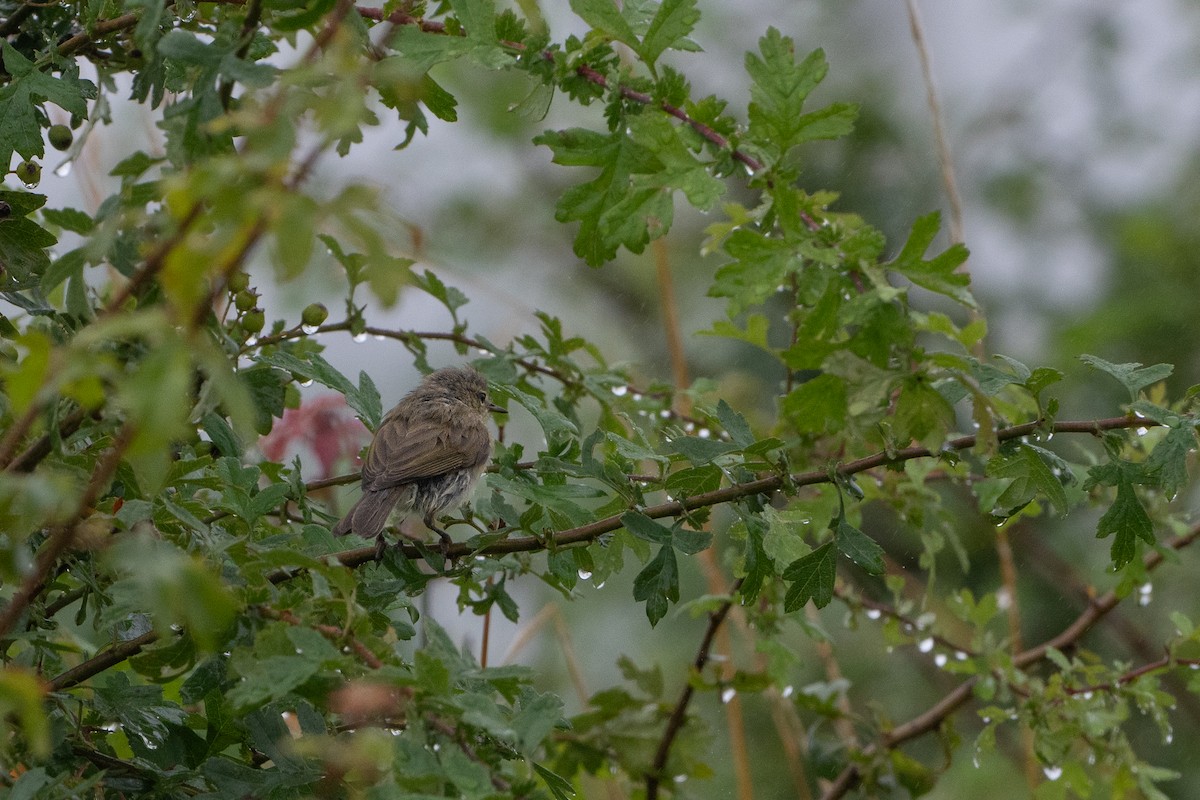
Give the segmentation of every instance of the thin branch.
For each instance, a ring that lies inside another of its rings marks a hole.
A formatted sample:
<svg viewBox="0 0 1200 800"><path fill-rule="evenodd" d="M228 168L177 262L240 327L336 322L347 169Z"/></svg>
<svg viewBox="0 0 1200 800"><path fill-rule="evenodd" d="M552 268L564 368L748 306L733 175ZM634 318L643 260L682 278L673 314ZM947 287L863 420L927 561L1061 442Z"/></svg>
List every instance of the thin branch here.
<svg viewBox="0 0 1200 800"><path fill-rule="evenodd" d="M498 542L476 551L466 544L458 543L449 547L448 558L461 558L469 554L494 555L547 549L552 542L557 547L587 542L621 527L620 516L614 516L560 532L549 539L541 537L521 537ZM694 496L681 501L669 502L641 509L642 514L655 518L677 515L688 510L725 503L745 496L776 491L782 487L784 479L774 476ZM1093 433L1131 427L1153 427L1156 422L1130 417L1117 417L1105 419L1055 422L1049 429L1057 433ZM909 448L892 454L881 453L844 464L836 471L842 475L849 475L887 464L935 455L924 448ZM351 569L374 561L377 557L375 545L325 555ZM52 685L77 672L84 676L66 685L73 685L134 654L158 637L152 632L141 645L126 655L98 668L89 667L98 657L55 679ZM997 430L997 439L1004 441L1035 433L1044 426L1040 421ZM799 486L830 482L829 472L815 471L792 476L792 485ZM281 569L266 575L268 581L277 584L291 580L302 574L303 570ZM949 442L947 448L954 450L968 449L974 445L975 436L964 436ZM406 543L395 544L409 559L422 558L421 549ZM1151 552L1146 561L1156 565L1161 556ZM1047 646L1060 646L1052 640ZM1031 660L1042 658L1043 652ZM1185 545L1172 543L1177 548Z"/></svg>
<svg viewBox="0 0 1200 800"><path fill-rule="evenodd" d="M26 575L9 602L0 613L0 639L8 634L34 597L44 588L46 581L59 557L73 544L79 523L91 508L115 473L125 451L132 441L135 430L131 423L126 423L118 433L111 446L101 457L90 480L76 504L76 508L68 520L54 526L46 540L38 550L34 566Z"/></svg>
<svg viewBox="0 0 1200 800"><path fill-rule="evenodd" d="M688 680L669 718L662 737L659 743L651 769L645 776L647 800L656 800L659 786L674 741L685 723L687 708L694 694L694 685ZM717 633L734 603L734 598L742 583L742 579L738 578L730 587L730 597L718 608L710 614L709 623L692 665L693 671L697 674L702 672L709 659L712 646Z"/></svg>
<svg viewBox="0 0 1200 800"><path fill-rule="evenodd" d="M865 749L861 754L868 758L882 750L891 750L903 743L939 728L945 720L971 698L978 676L974 676L961 683L925 712L883 734L878 743ZM1095 598L1075 620L1056 636L1013 657L1014 668L1023 669L1043 659L1051 649L1062 649L1075 643L1101 619L1118 605L1122 598L1113 590ZM842 797L858 784L861 774L857 764L848 764L822 795L822 800L835 800ZM1190 545L1200 537L1200 525L1196 525L1188 532L1165 543L1166 549L1179 550ZM1152 571L1164 562L1162 551L1156 550L1144 555L1143 566L1146 571Z"/></svg>
<svg viewBox="0 0 1200 800"><path fill-rule="evenodd" d="M51 451L53 439L49 431L33 442L19 455L14 458L8 467L11 471L25 473L32 472L36 467ZM65 438L76 432L90 413L82 408L76 408L60 421L57 434L60 439Z"/></svg>
<svg viewBox="0 0 1200 800"><path fill-rule="evenodd" d="M27 3L17 8L7 19L0 23L0 37L6 37L16 32L24 20L30 16L36 6L29 3Z"/></svg>
<svg viewBox="0 0 1200 800"><path fill-rule="evenodd" d="M919 11L915 0L906 0L911 33L919 58L934 130L935 141L941 176L950 210L950 236L953 243L962 243L964 239L962 205L955 178L953 163L944 124L942 111L933 79L933 72Z"/></svg>
<svg viewBox="0 0 1200 800"><path fill-rule="evenodd" d="M337 645L347 644L370 669L382 669L385 664L364 644L344 630L332 625L307 623L299 619L289 610L277 610L271 607L263 605L258 607L259 612L270 618L275 619L296 627L308 627L316 631Z"/></svg>
<svg viewBox="0 0 1200 800"><path fill-rule="evenodd" d="M262 0L249 0L240 35L241 44L236 52L236 58L244 60L252 44L261 19ZM227 76L220 88L219 94L222 106L227 111L230 105L235 81Z"/></svg>
<svg viewBox="0 0 1200 800"><path fill-rule="evenodd" d="M53 678L49 683L50 691L60 691L73 687L138 654L145 647L158 640L159 634L152 630L135 638L121 642Z"/></svg>
<svg viewBox="0 0 1200 800"><path fill-rule="evenodd" d="M759 494L769 494L789 486L793 488L830 483L838 476L844 477L918 458L936 457L946 452L967 450L973 447L977 436L967 435L950 440L936 453L924 447L911 447L889 453L881 452L841 464L831 471L817 470L788 476L769 476L676 500L636 509L649 518L678 516L695 509L716 505ZM548 537L532 536L511 538L476 549L465 543L451 544L447 555L450 559L479 554L486 555L528 552L589 542L622 527L621 515L613 515L581 526L557 532ZM1000 442L1016 439L1042 431L1057 433L1098 433L1109 430L1157 426L1154 421L1128 416L1112 418L1048 423L1036 421L997 430L995 435ZM354 567L376 559L376 549L373 545L332 554L344 565ZM415 545L396 544L409 559L419 559L423 555ZM274 582L288 579L290 572L284 571L271 574L270 579Z"/></svg>

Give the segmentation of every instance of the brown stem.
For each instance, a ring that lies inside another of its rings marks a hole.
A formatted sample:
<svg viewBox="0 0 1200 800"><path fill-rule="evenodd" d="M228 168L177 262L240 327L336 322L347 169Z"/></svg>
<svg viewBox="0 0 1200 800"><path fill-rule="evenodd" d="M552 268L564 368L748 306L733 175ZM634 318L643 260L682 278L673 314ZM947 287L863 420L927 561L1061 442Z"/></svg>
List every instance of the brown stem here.
<svg viewBox="0 0 1200 800"><path fill-rule="evenodd" d="M968 701L978 680L976 675L961 683L934 705L918 716L884 734L878 743L865 749L862 754L868 758L880 750L891 750L903 743L939 728L945 719ZM1062 649L1076 642L1102 618L1117 606L1121 599L1115 591L1109 591L1097 598L1066 628L1053 638L1014 656L1013 663L1016 668L1023 669L1043 659L1051 649ZM846 766L822 796L822 800L835 800L842 797L858 784L861 775L856 764ZM1166 547L1177 550L1187 547L1200 537L1200 525L1196 525L1190 531L1167 542ZM1144 555L1143 568L1151 572L1165 560L1162 553L1157 550Z"/></svg>
<svg viewBox="0 0 1200 800"><path fill-rule="evenodd" d="M34 597L42 590L58 559L73 544L78 525L116 472L122 456L132 441L134 434L134 426L127 422L118 433L113 443L100 459L90 480L77 502L75 510L67 521L54 526L46 540L38 551L34 565L0 614L0 639L8 634Z"/></svg>
<svg viewBox="0 0 1200 800"><path fill-rule="evenodd" d="M694 694L694 685L688 680L671 714L656 752L652 767L645 777L647 800L653 800L657 798L659 784L669 756L672 744L685 723L687 708ZM692 665L693 672L699 674L708 662L713 642L734 601L733 597L741 587L742 579L738 578L730 587L730 598L710 614L709 623Z"/></svg>
<svg viewBox="0 0 1200 800"><path fill-rule="evenodd" d="M121 642L53 678L49 683L50 691L60 691L73 687L110 668L125 661L140 652L145 647L158 640L159 634L152 630L133 639Z"/></svg>

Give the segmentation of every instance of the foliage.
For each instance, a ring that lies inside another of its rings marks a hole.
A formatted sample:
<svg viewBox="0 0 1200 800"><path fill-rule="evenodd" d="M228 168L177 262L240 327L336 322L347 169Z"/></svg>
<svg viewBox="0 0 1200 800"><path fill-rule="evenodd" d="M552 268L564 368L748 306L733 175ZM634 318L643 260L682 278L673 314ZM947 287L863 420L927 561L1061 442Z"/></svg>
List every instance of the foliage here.
<svg viewBox="0 0 1200 800"><path fill-rule="evenodd" d="M866 221L799 183L807 145L851 131L854 106L809 104L828 67L773 27L745 59L750 94L744 110L712 96L697 99L670 54L698 50L696 0L572 0L588 34L554 41L534 3L499 12L489 0L431 4L111 2L43 7L0 0L4 71L0 88L0 152L21 184L0 193L0 282L10 313L2 318L0 710L1 781L14 797L123 796L573 797L599 780L642 796L689 795L722 765L697 705L759 692L773 704L804 794L922 795L952 762L992 752L1000 739L1031 731L1025 758L1046 774L1039 797L1090 796L1098 785L1153 798L1173 772L1149 762L1132 729L1140 715L1169 737L1175 692L1195 691L1200 632L1177 610L1162 660L1139 664L1086 649L1081 637L1200 535L1186 517L1195 392L1171 401L1160 388L1172 367L1081 358L1127 390L1129 402L1103 420L1063 421L1051 390L1063 373L982 354L986 323L970 290L963 245L938 246L939 216L916 218L906 241L891 247ZM743 342L761 352L779 375L772 419L760 419L711 384L641 383L553 313L537 313L538 332L492 343L467 326L464 292L395 253L392 218L364 185L323 194L306 183L318 159L352 152L369 126L395 132L398 149L458 115L458 101L438 79L446 68L519 74L532 87L520 110L543 112L551 96L594 110L590 125L546 131L534 140L578 179L558 200L556 218L575 230L574 254L596 269L669 234L679 201L714 215L700 249L722 255L707 290L726 304L727 316L700 334ZM257 438L284 427L310 381L334 391L371 428L387 407L371 375L347 376L321 354L326 336L385 336L429 369L429 340L448 340L490 379L496 401L536 422L544 438L504 439L448 558L420 543L346 548L328 532L338 508L322 490L352 479L303 481L301 460L271 461ZM624 572L655 636L674 624L681 604L707 620L697 656L683 677L620 658L621 684L594 693L574 716L540 669L484 664L418 610L431 584L456 586L461 609L528 619L512 588L536 578L569 600ZM969 569L963 529L986 526L999 543L1018 525L1050 530L1063 515L1090 536L1111 537L1110 584L1047 642L1027 648L1004 622L1016 586L975 593L943 575ZM34 190L50 127L67 115L75 137L52 136L71 158L104 123L119 86L157 116L162 152L129 152L108 167L121 186L92 213L52 205ZM938 700L902 724L886 705L892 686L827 682L791 689L814 655L835 662L842 636L805 613L837 602L850 628L877 628L883 652L904 646L932 664ZM338 322L314 304L298 320L269 322L245 271L253 259L280 284L336 263L347 290ZM368 319L365 292L385 304L418 293L443 306L453 326L435 334L379 328ZM748 646L737 663L711 658L723 625L736 627ZM720 580L707 596L689 596L681 577L699 560ZM944 749L925 759L899 746L936 731Z"/></svg>

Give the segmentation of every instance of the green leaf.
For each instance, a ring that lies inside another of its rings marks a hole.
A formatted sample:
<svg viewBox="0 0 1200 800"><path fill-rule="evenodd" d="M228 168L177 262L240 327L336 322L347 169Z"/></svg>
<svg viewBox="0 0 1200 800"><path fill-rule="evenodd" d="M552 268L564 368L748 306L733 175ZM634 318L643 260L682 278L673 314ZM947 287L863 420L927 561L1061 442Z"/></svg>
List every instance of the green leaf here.
<svg viewBox="0 0 1200 800"><path fill-rule="evenodd" d="M19 724L21 732L30 751L36 758L43 759L48 757L51 750L50 727L44 706L46 686L34 673L22 667L10 664L0 671L0 721L0 730L9 736L7 723L11 720ZM15 796L20 785L18 781L9 797Z"/></svg>
<svg viewBox="0 0 1200 800"><path fill-rule="evenodd" d="M869 573L875 575L882 574L884 570L884 550L878 543L861 531L848 523L844 516L839 516L831 527L835 533L835 542L840 553L850 559Z"/></svg>
<svg viewBox="0 0 1200 800"><path fill-rule="evenodd" d="M1146 367L1137 362L1117 364L1112 363L1093 355L1085 354L1078 358L1089 366L1106 373L1115 378L1124 385L1129 392L1132 400L1136 400L1140 390L1155 383L1164 380L1173 373L1173 365L1161 363Z"/></svg>
<svg viewBox="0 0 1200 800"><path fill-rule="evenodd" d="M719 467L711 464L701 466L682 469L668 475L664 483L664 487L671 496L677 498L685 498L715 490L719 488L723 474Z"/></svg>
<svg viewBox="0 0 1200 800"><path fill-rule="evenodd" d="M365 424L372 430L377 428L382 418L382 404L374 384L364 372L360 372L359 385L355 385L317 353L306 353L304 360L291 353L281 351L272 353L261 353L256 359L259 364L273 366L315 381L342 394L351 408L357 412Z"/></svg>
<svg viewBox="0 0 1200 800"><path fill-rule="evenodd" d="M615 257L618 248L623 246L635 253L640 253L650 241L668 230L674 215L670 193L646 178L662 171L663 165L653 152L621 131L605 134L575 128L562 131L549 131L535 138L535 143L551 147L554 162L562 165L599 167L601 172L594 180L569 188L557 204L556 219L561 222L581 222L573 250L591 266L598 266ZM604 5L608 0L593 0Z"/></svg>
<svg viewBox="0 0 1200 800"><path fill-rule="evenodd" d="M702 15L695 7L696 0L663 0L649 26L639 46L635 49L652 70L660 55L666 50L679 47L694 28Z"/></svg>
<svg viewBox="0 0 1200 800"><path fill-rule="evenodd" d="M628 45L636 51L639 45L637 38L632 29L613 0L571 0L570 5L572 11L594 29L614 40Z"/></svg>
<svg viewBox="0 0 1200 800"><path fill-rule="evenodd" d="M792 244L782 239L770 237L746 228L738 228L725 240L724 250L735 260L718 268L713 282L708 291L709 296L729 298L728 313L731 317L765 302L777 292L777 288L792 271L798 268L801 262Z"/></svg>
<svg viewBox="0 0 1200 800"><path fill-rule="evenodd" d="M755 313L746 316L744 329L736 324L726 320L716 320L709 330L697 331L697 335L724 337L744 341L765 350L770 351L768 340L769 322L764 315Z"/></svg>
<svg viewBox="0 0 1200 800"><path fill-rule="evenodd" d="M1196 448L1196 429L1190 425L1169 428L1168 432L1155 446L1146 462L1146 469L1156 477L1159 485L1168 499L1173 499L1188 481L1187 465L1189 453Z"/></svg>
<svg viewBox="0 0 1200 800"><path fill-rule="evenodd" d="M785 612L791 613L801 608L811 599L818 609L826 606L832 599L835 579L836 553L833 542L827 542L791 564L783 571L782 579L791 582L784 599Z"/></svg>
<svg viewBox="0 0 1200 800"><path fill-rule="evenodd" d="M1121 479L1117 484L1117 495L1113 504L1098 521L1097 538L1105 538L1110 535L1115 535L1111 548L1111 558L1115 568L1120 569L1129 563L1136 555L1136 539L1141 539L1152 546L1156 541L1153 530L1153 525L1145 509L1138 498L1131 482L1123 474Z"/></svg>
<svg viewBox="0 0 1200 800"><path fill-rule="evenodd" d="M1005 516L1029 503L1039 492L1049 500L1059 514L1067 514L1067 498L1063 483L1064 478L1056 476L1046 461L1047 451L1022 443L1006 445L988 464L986 470L989 476L1007 479L1012 481L996 501L997 509L993 512ZM1054 466L1061 474L1066 465L1058 460Z"/></svg>
<svg viewBox="0 0 1200 800"><path fill-rule="evenodd" d="M543 781L556 800L571 800L576 794L573 785L562 777L537 763L533 762L534 770Z"/></svg>
<svg viewBox="0 0 1200 800"><path fill-rule="evenodd" d="M839 431L845 423L847 404L847 395L845 383L841 378L831 374L821 374L794 388L781 402L781 410L786 419L798 432L817 434Z"/></svg>
<svg viewBox="0 0 1200 800"><path fill-rule="evenodd" d="M2 46L4 68L11 78L7 85L0 87L0 162L7 170L14 150L27 160L44 154L44 145L37 110L43 101L49 101L71 114L87 117L86 100L96 96L95 84L78 79L78 67L62 70L61 77L56 78L42 71L5 40Z"/></svg>
<svg viewBox="0 0 1200 800"><path fill-rule="evenodd" d="M749 110L749 136L759 146L777 155L781 155L794 145L804 140L802 119L804 101L825 76L828 68L823 51L817 49L797 64L795 60L795 44L791 38L783 36L772 26L759 41L761 56L751 53L746 54L745 67L752 80Z"/></svg>
<svg viewBox="0 0 1200 800"><path fill-rule="evenodd" d="M671 451L681 454L693 464L699 466L706 464L723 455L739 449L737 445L717 440L690 436L681 436L669 441L668 446Z"/></svg>
<svg viewBox="0 0 1200 800"><path fill-rule="evenodd" d="M448 286L431 271L426 270L422 276L413 276L412 283L441 302L449 311L452 317L457 321L457 310L468 303L468 297L456 287Z"/></svg>
<svg viewBox="0 0 1200 800"><path fill-rule="evenodd" d="M916 220L909 237L901 251L887 266L923 288L949 297L970 308L976 308L976 302L967 288L970 282L969 273L955 271L970 255L963 244L955 244L933 258L926 261L924 256L940 228L940 213L933 212Z"/></svg>
<svg viewBox="0 0 1200 800"><path fill-rule="evenodd" d="M755 438L747 422L743 416L735 411L722 398L717 405L717 417L723 428L730 436L734 444L741 448L748 447L755 443Z"/></svg>
<svg viewBox="0 0 1200 800"><path fill-rule="evenodd" d="M36 278L44 273L50 265L50 259L46 249L57 243L58 238L26 216L46 203L46 196L27 192L0 191L0 201L8 203L12 214L6 219L0 220L0 266L5 272L0 279L0 288L7 290L30 288L35 284ZM0 130L5 123L0 120Z"/></svg>
<svg viewBox="0 0 1200 800"><path fill-rule="evenodd" d="M54 209L47 208L42 211L42 217L49 223L69 231L83 235L90 233L95 227L95 221L85 212L70 208Z"/></svg>
<svg viewBox="0 0 1200 800"><path fill-rule="evenodd" d="M648 517L638 512L630 511L621 516L622 525L637 537L654 544L669 545L672 539L672 530Z"/></svg>
<svg viewBox="0 0 1200 800"><path fill-rule="evenodd" d="M652 626L656 625L666 613L671 602L677 602L679 598L678 568L674 551L670 544L665 544L660 548L658 553L637 575L634 582L634 600L646 603L646 614Z"/></svg>
<svg viewBox="0 0 1200 800"><path fill-rule="evenodd" d="M895 404L896 437L903 445L914 439L934 453L939 449L956 421L953 407L921 374L904 379Z"/></svg>

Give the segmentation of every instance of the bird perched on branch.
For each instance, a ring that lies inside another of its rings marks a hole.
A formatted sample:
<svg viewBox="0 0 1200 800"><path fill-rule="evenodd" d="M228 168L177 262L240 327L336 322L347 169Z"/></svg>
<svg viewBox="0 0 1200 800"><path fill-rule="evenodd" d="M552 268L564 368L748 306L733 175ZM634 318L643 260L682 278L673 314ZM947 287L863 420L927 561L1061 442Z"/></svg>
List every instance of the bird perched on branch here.
<svg viewBox="0 0 1200 800"><path fill-rule="evenodd" d="M365 537L377 537L377 554L384 548L383 528L393 511L421 513L425 525L440 537L442 554L447 553L452 539L435 521L439 514L460 505L469 497L492 456L492 440L487 424L491 412L507 413L489 400L487 380L473 368L445 368L429 374L384 417L368 450L362 470L362 496L332 530L337 537L353 532Z"/></svg>

